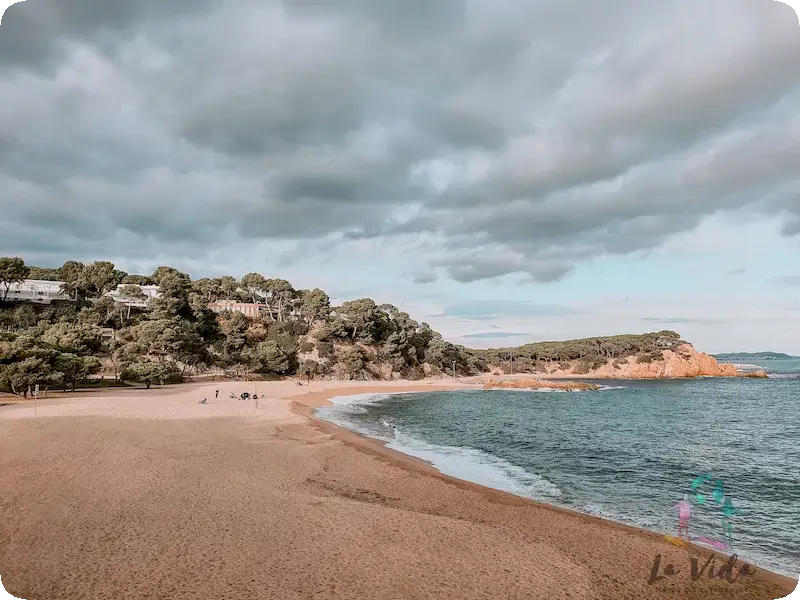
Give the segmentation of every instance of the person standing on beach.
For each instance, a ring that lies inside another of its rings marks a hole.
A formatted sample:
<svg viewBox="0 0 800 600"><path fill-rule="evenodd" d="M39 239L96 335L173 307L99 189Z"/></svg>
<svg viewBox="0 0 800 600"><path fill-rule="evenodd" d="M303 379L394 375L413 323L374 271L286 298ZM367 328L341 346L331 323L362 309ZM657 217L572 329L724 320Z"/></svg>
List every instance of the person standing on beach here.
<svg viewBox="0 0 800 600"><path fill-rule="evenodd" d="M684 539L684 534L686 540L689 541L689 522L691 515L691 506L688 500L688 495L684 495L684 499L675 505L679 510L678 538Z"/></svg>
<svg viewBox="0 0 800 600"><path fill-rule="evenodd" d="M218 388L215 392L215 399L218 399L219 393L219 392Z"/></svg>

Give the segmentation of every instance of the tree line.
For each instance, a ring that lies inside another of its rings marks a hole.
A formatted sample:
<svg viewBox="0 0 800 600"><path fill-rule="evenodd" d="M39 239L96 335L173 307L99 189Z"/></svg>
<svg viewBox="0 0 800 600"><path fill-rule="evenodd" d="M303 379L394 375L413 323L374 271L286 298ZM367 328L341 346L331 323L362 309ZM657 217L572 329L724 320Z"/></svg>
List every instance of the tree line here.
<svg viewBox="0 0 800 600"><path fill-rule="evenodd" d="M397 307L364 298L332 306L329 296L322 289L295 289L289 281L252 272L239 279L229 276L194 280L187 274L165 265L148 275L128 274L106 260L86 264L69 260L57 269L29 266L19 257L1 257L0 270L0 390L25 396L33 386L73 388L80 382L140 383L148 387L154 383L179 382L191 376L213 373L236 378L275 376L327 377L341 379L419 378L444 374L463 376L498 370L519 373L539 373L556 364L584 374L612 360L616 364L634 355L641 363L661 359L664 350L676 350L684 341L673 331L529 344L516 348L473 350L446 341L426 323L419 323ZM26 279L60 281L71 300L42 304L8 301L9 287ZM228 311L216 314L208 304L222 300L263 304L263 311L256 319ZM140 286L159 285L159 298L148 299ZM106 293L119 288L113 297Z"/></svg>
<svg viewBox="0 0 800 600"><path fill-rule="evenodd" d="M211 372L236 377L282 376L329 377L348 379L396 378L419 378L448 372L464 375L482 371L486 366L467 349L447 342L426 323L419 323L400 309L365 298L333 306L325 291L296 289L288 281L251 272L240 279L232 277L193 279L187 274L166 265L147 275L125 273L106 260L85 264L70 260L57 269L29 266L19 257L0 258L0 285L3 293L0 305L0 390L25 396L33 386L69 388L101 375L118 383L131 382L145 384L172 382ZM10 286L26 279L60 281L72 300L43 304L7 301ZM260 303L265 308L257 319L230 310L217 315L208 305L219 300ZM124 300L147 300L140 286L159 285L159 296L135 306ZM117 298L106 294L122 286Z"/></svg>
<svg viewBox="0 0 800 600"><path fill-rule="evenodd" d="M519 347L483 350L471 350L472 354L484 364L498 366L507 373L512 369L516 373L535 373L545 371L547 367L557 366L561 368L572 367L574 374L585 374L606 364L610 361L617 366L634 356L639 363L647 363L662 359L665 350L677 351L685 342L675 331L661 331L639 335L622 335L553 342L540 342L528 344Z"/></svg>

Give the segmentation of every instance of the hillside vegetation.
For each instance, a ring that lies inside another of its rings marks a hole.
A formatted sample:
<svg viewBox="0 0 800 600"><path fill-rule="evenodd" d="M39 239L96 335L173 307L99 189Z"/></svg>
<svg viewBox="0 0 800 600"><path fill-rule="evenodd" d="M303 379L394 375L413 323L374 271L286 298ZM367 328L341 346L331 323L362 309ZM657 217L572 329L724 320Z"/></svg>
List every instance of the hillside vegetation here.
<svg viewBox="0 0 800 600"><path fill-rule="evenodd" d="M470 351L478 360L492 370L520 373L533 373L549 371L558 368L569 369L578 374L585 374L604 365L611 359L617 362L623 362L632 357L636 358L638 363L649 363L663 359L665 350L678 351L686 342L681 339L679 334L673 331L663 331L655 333L589 338L557 342L541 342L524 345L516 348L508 348Z"/></svg>
<svg viewBox="0 0 800 600"><path fill-rule="evenodd" d="M58 269L30 268L19 258L0 258L0 297L4 302L10 285L28 278L61 281L76 300L40 305L27 302L0 303L0 390L27 396L29 386L68 387L101 375L118 382L137 382L145 385L182 380L190 375L223 374L231 377L292 376L356 379L419 377L455 372L460 375L478 372L483 368L466 348L449 343L425 323L418 323L400 309L365 298L333 306L324 290L296 290L289 282L252 273L237 281L232 277L192 280L188 275L165 265L149 275L131 275L118 270L108 261L85 265L71 260ZM219 300L265 303L264 315L253 319L236 312L213 313L208 303ZM124 297L143 298L141 285L159 284L161 297L151 300L144 309L129 306L104 294L122 284Z"/></svg>
<svg viewBox="0 0 800 600"><path fill-rule="evenodd" d="M0 258L0 391L26 396L33 387L73 389L78 384L150 384L181 381L191 376L214 375L242 378L291 375L311 378L364 379L418 378L441 375L473 375L487 372L546 373L560 368L576 374L587 373L611 361L620 365L633 356L639 364L661 360L664 350L679 351L684 343L675 331L529 344L513 349L472 350L446 341L426 323L419 323L398 308L365 298L333 306L324 290L297 290L287 281L251 273L238 280L232 277L194 280L176 269L164 265L148 275L128 274L103 261L85 265L71 260L57 269L29 267L20 258ZM56 302L47 305L6 301L10 285L25 279L61 281L73 300ZM208 304L220 300L261 303L265 306L260 318L249 318L237 312L213 313ZM141 308L127 305L124 298L145 300L140 285L160 285L160 295ZM121 298L115 299L105 294L121 285Z"/></svg>

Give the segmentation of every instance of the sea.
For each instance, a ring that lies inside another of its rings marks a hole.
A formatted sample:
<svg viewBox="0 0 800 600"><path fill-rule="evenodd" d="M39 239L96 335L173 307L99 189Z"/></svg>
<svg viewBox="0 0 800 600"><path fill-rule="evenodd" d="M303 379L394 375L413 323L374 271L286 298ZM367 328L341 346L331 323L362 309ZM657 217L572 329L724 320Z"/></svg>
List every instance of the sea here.
<svg viewBox="0 0 800 600"><path fill-rule="evenodd" d="M445 474L532 499L673 536L677 535L678 502L687 498L693 507L688 531L696 543L712 547L726 541L722 507L727 502L736 512L728 517L730 547L724 551L762 567L796 578L800 573L800 360L771 360L743 366L745 370L765 369L769 379L701 379L640 381L598 381L601 391L567 392L551 390L483 390L363 395L334 398L332 406L318 409L318 417L384 442L389 448L426 460ZM717 486L725 497L713 498Z"/></svg>

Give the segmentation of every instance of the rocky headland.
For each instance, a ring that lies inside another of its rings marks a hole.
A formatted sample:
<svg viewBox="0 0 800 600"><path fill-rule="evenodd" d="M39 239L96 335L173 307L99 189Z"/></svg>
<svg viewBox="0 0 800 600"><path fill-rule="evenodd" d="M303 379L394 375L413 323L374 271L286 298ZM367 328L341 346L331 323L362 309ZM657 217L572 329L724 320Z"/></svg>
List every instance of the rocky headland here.
<svg viewBox="0 0 800 600"><path fill-rule="evenodd" d="M532 373L534 377L562 379L567 378L606 379L669 379L711 377L731 378L736 377L759 378L768 378L767 372L763 371L743 373L732 364L720 363L712 356L699 352L690 343L682 343L673 349L666 349L654 355L635 355L595 360L588 367L585 360L560 361L553 364L545 364ZM500 374L502 369L492 368L493 374Z"/></svg>

